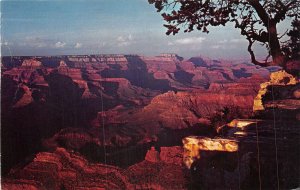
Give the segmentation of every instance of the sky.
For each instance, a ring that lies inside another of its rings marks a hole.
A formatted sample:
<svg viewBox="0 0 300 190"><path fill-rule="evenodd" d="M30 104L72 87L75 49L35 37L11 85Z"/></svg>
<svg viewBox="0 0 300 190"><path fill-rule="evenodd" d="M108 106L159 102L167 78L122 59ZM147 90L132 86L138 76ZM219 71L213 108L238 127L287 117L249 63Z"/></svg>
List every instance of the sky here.
<svg viewBox="0 0 300 190"><path fill-rule="evenodd" d="M216 58L230 59L234 58L238 59L249 58L247 50L247 42L240 34L240 32L231 25L224 27L210 28L210 33L208 34L197 31L190 33L185 33L181 32L173 37L173 35L167 36L165 27L163 27L164 21L153 5L148 4L148 0L5 0L1 2L1 51L3 56L8 55L18 56L23 55L41 56L46 55L107 54L139 54L149 56L158 55L161 53L175 53L186 58L194 56L202 56ZM266 53L264 48L257 46L255 50L258 57L263 57Z"/></svg>

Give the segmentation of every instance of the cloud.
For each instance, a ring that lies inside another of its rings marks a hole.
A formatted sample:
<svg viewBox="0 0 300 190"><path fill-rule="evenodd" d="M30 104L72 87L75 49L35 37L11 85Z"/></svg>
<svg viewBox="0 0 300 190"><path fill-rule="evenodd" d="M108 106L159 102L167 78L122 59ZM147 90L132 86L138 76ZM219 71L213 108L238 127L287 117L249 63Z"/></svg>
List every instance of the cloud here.
<svg viewBox="0 0 300 190"><path fill-rule="evenodd" d="M222 45L234 43L236 44L241 43L247 43L246 39L240 38L232 38L234 39L226 40L228 39L224 39L222 40L217 42L217 43Z"/></svg>
<svg viewBox="0 0 300 190"><path fill-rule="evenodd" d="M55 43L54 47L57 48L61 48L65 47L66 43L64 42L59 41Z"/></svg>
<svg viewBox="0 0 300 190"><path fill-rule="evenodd" d="M223 47L219 45L218 45L214 45L210 47L213 49L219 49Z"/></svg>
<svg viewBox="0 0 300 190"><path fill-rule="evenodd" d="M231 39L230 42L233 43L247 43L246 39L237 38L235 39Z"/></svg>
<svg viewBox="0 0 300 190"><path fill-rule="evenodd" d="M0 45L3 46L8 46L12 44L13 43L10 43L6 41L2 42L0 42Z"/></svg>
<svg viewBox="0 0 300 190"><path fill-rule="evenodd" d="M61 41L57 41L53 39L50 39L38 37L27 36L27 37L23 38L25 39L17 43L19 47L28 47L36 49L43 49L48 48L53 49L51 48L57 49L64 48L67 44L65 42Z"/></svg>
<svg viewBox="0 0 300 190"><path fill-rule="evenodd" d="M79 43L77 42L74 47L74 48L78 49L82 47L82 43Z"/></svg>
<svg viewBox="0 0 300 190"><path fill-rule="evenodd" d="M206 38L202 37L191 37L187 38L183 38L175 40L175 43L178 44L185 45L198 44L203 42Z"/></svg>
<svg viewBox="0 0 300 190"><path fill-rule="evenodd" d="M220 43L222 44L216 44L208 46L209 47L212 49L216 49L227 50L239 48L241 48L235 44L224 44Z"/></svg>
<svg viewBox="0 0 300 190"><path fill-rule="evenodd" d="M214 44L209 44L209 47L212 49L219 49L226 50L239 48L245 45L243 44L248 42L245 39L241 38L234 38L232 39L225 39L218 41Z"/></svg>
<svg viewBox="0 0 300 190"><path fill-rule="evenodd" d="M128 46L132 44L134 41L134 40L131 34L127 36L118 36L117 39L117 45L120 47L124 46Z"/></svg>
<svg viewBox="0 0 300 190"><path fill-rule="evenodd" d="M172 42L168 42L167 45L170 46L174 45L174 43Z"/></svg>
<svg viewBox="0 0 300 190"><path fill-rule="evenodd" d="M25 39L23 43L20 45L32 47L35 48L43 48L49 46L49 40L43 39L39 37L35 37L27 36L29 37L25 37Z"/></svg>
<svg viewBox="0 0 300 190"><path fill-rule="evenodd" d="M229 42L227 41L229 40L225 39L218 42L220 44L225 44Z"/></svg>

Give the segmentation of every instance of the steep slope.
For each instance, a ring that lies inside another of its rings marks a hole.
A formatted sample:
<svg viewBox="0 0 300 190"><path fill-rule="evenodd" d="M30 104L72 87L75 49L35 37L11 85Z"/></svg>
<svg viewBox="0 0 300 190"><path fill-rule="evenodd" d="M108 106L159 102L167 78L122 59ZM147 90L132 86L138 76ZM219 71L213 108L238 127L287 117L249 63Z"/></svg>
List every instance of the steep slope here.
<svg viewBox="0 0 300 190"><path fill-rule="evenodd" d="M256 84L263 82L268 70L244 63L242 71L233 71L240 69L237 64L214 60L212 65L208 60L204 60L201 66L190 60L184 60L177 55L169 54L163 54L155 57L149 57L134 55L99 55L40 57L4 57L2 61L1 86L1 103L2 153L3 163L2 172L7 173L11 167L22 161L31 154L44 150L52 150L61 146L75 149L82 152L88 152L93 146L97 150L103 149L103 145L110 147L112 153L120 147L127 148L137 144L142 146L143 154L150 144L164 140L167 133L172 133L176 142L180 142L183 135L195 130L200 133L212 130L208 128L212 115L224 108L236 104L246 113L251 104L252 93L247 92L256 90ZM195 109L196 104L200 104L200 109ZM141 154L137 160L141 160L144 155ZM219 93L221 98L216 97ZM13 151L10 147L14 147Z"/></svg>
<svg viewBox="0 0 300 190"><path fill-rule="evenodd" d="M192 172L191 176L194 188L200 187L209 188L249 189L292 189L299 188L300 184L299 179L299 151L300 141L299 124L300 102L298 94L299 88L299 80L283 71L279 71L271 74L270 81L262 84L257 97L254 102L254 109L256 116L252 119L236 119L225 125L218 128L219 137L212 138L191 136L183 139L184 149L184 160L187 167L191 168Z"/></svg>

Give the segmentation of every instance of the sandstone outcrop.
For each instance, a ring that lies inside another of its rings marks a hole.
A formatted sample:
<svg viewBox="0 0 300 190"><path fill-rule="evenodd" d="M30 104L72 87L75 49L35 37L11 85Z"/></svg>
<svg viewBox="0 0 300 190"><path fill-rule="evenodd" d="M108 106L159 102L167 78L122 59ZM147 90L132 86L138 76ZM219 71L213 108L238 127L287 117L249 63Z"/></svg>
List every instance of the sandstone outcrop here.
<svg viewBox="0 0 300 190"><path fill-rule="evenodd" d="M25 60L23 61L21 66L24 67L38 67L42 66L42 63L41 62L34 59L27 59L29 60Z"/></svg>
<svg viewBox="0 0 300 190"><path fill-rule="evenodd" d="M151 149L147 151L145 158L146 161L152 162L156 163L154 162L159 162L160 158L159 157L159 152L154 149L156 148L152 147L151 148Z"/></svg>
<svg viewBox="0 0 300 190"><path fill-rule="evenodd" d="M160 147L160 152L154 149L154 147L149 150L146 155L145 160L128 168L129 176L130 181L137 183L141 189L145 188L152 189L188 189L185 170L182 164L183 149L179 146L175 146L173 147ZM150 156L152 158L149 160Z"/></svg>
<svg viewBox="0 0 300 190"><path fill-rule="evenodd" d="M192 180L195 186L204 188L255 189L294 189L300 186L298 178L299 174L299 147L300 145L299 120L298 116L300 112L299 100L295 95L300 88L297 79L283 71L279 71L271 74L271 80L261 85L263 88L259 91L260 101L260 106L264 109L256 113L255 118L251 119L235 119L223 126L217 128L219 138L209 139L202 137L188 137L183 140L185 150L184 155L186 166L191 168L192 174ZM226 144L230 145L226 149Z"/></svg>
<svg viewBox="0 0 300 190"><path fill-rule="evenodd" d="M200 159L201 159L201 151L217 151L232 152L236 152L238 149L238 145L236 141L227 139L212 139L205 137L194 136L190 136L183 139L184 155L183 160L185 164L190 169L192 165L195 160Z"/></svg>
<svg viewBox="0 0 300 190"><path fill-rule="evenodd" d="M265 109L263 105L263 98L267 92L269 86L279 86L294 85L297 83L297 79L290 74L289 75L286 71L282 70L277 72L271 73L270 77L270 81L263 83L260 85L260 89L255 99L254 98L254 103L253 110L256 111L260 111Z"/></svg>
<svg viewBox="0 0 300 190"><path fill-rule="evenodd" d="M59 63L59 67L67 67L67 65L65 61L63 60L62 59Z"/></svg>

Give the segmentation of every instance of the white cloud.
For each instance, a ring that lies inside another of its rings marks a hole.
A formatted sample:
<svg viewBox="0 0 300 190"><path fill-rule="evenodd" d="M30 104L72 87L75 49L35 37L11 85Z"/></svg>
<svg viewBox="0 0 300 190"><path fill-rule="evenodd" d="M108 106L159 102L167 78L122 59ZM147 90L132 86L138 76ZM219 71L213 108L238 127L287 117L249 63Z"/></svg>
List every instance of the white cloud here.
<svg viewBox="0 0 300 190"><path fill-rule="evenodd" d="M214 45L210 47L213 49L220 49L222 47L219 45Z"/></svg>
<svg viewBox="0 0 300 190"><path fill-rule="evenodd" d="M23 41L18 42L19 46L23 47L23 46L27 47L36 48L64 48L67 44L65 42L61 41L57 41L57 42L52 39L49 39L40 37L26 36Z"/></svg>
<svg viewBox="0 0 300 190"><path fill-rule="evenodd" d="M78 49L82 47L82 43L79 43L77 42L74 47L74 48Z"/></svg>
<svg viewBox="0 0 300 190"><path fill-rule="evenodd" d="M246 39L237 38L235 39L231 39L230 42L233 43L247 43Z"/></svg>
<svg viewBox="0 0 300 190"><path fill-rule="evenodd" d="M99 42L99 45L98 43L97 48L102 48L108 45L110 43L104 42Z"/></svg>
<svg viewBox="0 0 300 190"><path fill-rule="evenodd" d="M133 40L133 38L131 34L128 36L128 40Z"/></svg>
<svg viewBox="0 0 300 190"><path fill-rule="evenodd" d="M37 48L43 48L48 46L48 41L39 37L33 37L29 36L27 37L26 37L24 41L21 45L26 46Z"/></svg>
<svg viewBox="0 0 300 190"><path fill-rule="evenodd" d="M59 41L57 42L56 42L54 46L56 47L54 48L61 48L65 47L66 43L64 42Z"/></svg>
<svg viewBox="0 0 300 190"><path fill-rule="evenodd" d="M203 42L206 38L202 37L191 37L187 38L183 38L175 40L175 43L178 44L185 45L198 44Z"/></svg>
<svg viewBox="0 0 300 190"><path fill-rule="evenodd" d="M237 46L245 45L243 44L248 42L244 39L242 38L234 38L232 39L224 39L219 41L214 44L211 44L210 47L212 49L223 49L221 50L235 49L239 47Z"/></svg>
<svg viewBox="0 0 300 190"><path fill-rule="evenodd" d="M131 34L127 36L118 36L117 39L117 45L120 47L124 46L128 46L132 44L134 41L134 39Z"/></svg>
<svg viewBox="0 0 300 190"><path fill-rule="evenodd" d="M167 45L170 46L174 45L174 43L170 42L168 42Z"/></svg>
<svg viewBox="0 0 300 190"><path fill-rule="evenodd" d="M218 42L221 44L225 44L229 42L227 41L229 40L225 39Z"/></svg>
<svg viewBox="0 0 300 190"><path fill-rule="evenodd" d="M219 44L223 44L221 45L225 44L238 43L247 43L246 39L240 38L235 38L228 40L229 39L224 39L220 41L216 42Z"/></svg>
<svg viewBox="0 0 300 190"><path fill-rule="evenodd" d="M4 42L0 42L1 47L2 46L7 46L11 44L7 42L5 40Z"/></svg>
<svg viewBox="0 0 300 190"><path fill-rule="evenodd" d="M238 46L230 44L213 44L215 45L211 45L210 48L213 49L218 49L225 50L234 49L238 48Z"/></svg>

